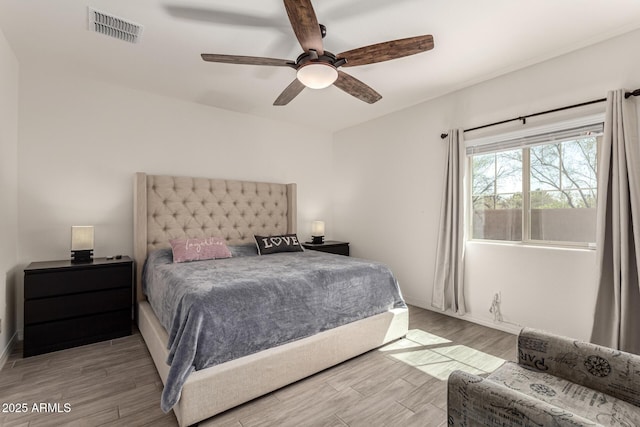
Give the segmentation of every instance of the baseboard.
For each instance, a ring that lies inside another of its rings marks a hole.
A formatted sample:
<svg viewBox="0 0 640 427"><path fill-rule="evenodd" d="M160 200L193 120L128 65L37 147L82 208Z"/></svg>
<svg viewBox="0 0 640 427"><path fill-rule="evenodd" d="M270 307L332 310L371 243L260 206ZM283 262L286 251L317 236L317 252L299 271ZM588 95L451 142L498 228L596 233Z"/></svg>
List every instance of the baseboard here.
<svg viewBox="0 0 640 427"><path fill-rule="evenodd" d="M505 332L516 335L518 335L523 326L514 323L506 322L499 322L475 317L469 314L461 315L448 311L443 312L432 307L424 301L405 295L404 298L408 305L409 304L421 308L439 313L462 320L468 321L476 324Z"/></svg>
<svg viewBox="0 0 640 427"><path fill-rule="evenodd" d="M0 356L0 369L1 371L5 364L15 345L18 335L17 331L16 331L9 341L7 345Z"/></svg>

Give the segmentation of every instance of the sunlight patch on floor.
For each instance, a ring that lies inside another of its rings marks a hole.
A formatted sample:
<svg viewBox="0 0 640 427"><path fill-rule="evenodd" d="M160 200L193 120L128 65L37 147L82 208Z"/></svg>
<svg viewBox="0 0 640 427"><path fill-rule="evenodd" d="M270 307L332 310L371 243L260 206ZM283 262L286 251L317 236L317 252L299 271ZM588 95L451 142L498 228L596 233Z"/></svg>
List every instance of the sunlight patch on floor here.
<svg viewBox="0 0 640 427"><path fill-rule="evenodd" d="M420 344L425 346L442 344L451 343L451 341L445 338L421 330L413 329L408 331L406 338Z"/></svg>
<svg viewBox="0 0 640 427"><path fill-rule="evenodd" d="M382 352L388 351L399 350L419 347L423 346L420 344L405 338L403 338L398 340L379 348L379 351L384 351Z"/></svg>
<svg viewBox="0 0 640 427"><path fill-rule="evenodd" d="M432 350L435 352L473 367L490 373L494 371L503 364L505 360L488 354L463 345L453 345L455 346L443 347Z"/></svg>
<svg viewBox="0 0 640 427"><path fill-rule="evenodd" d="M405 363L412 366L417 366L441 362L446 362L452 360L449 358L441 355L437 353L430 350L415 350L417 351L412 351L393 354L392 357Z"/></svg>
<svg viewBox="0 0 640 427"><path fill-rule="evenodd" d="M472 374L479 375L485 374L486 372L472 367L461 362L452 360L448 362L417 366L416 368L442 381L446 381L451 373L456 370L464 371Z"/></svg>
<svg viewBox="0 0 640 427"><path fill-rule="evenodd" d="M442 381L446 381L450 373L456 370L460 370L477 375L487 374L494 371L503 364L506 360L463 345L453 345L451 340L420 330L415 329L409 331L405 337L379 349L384 352L389 352L388 356L418 369Z"/></svg>

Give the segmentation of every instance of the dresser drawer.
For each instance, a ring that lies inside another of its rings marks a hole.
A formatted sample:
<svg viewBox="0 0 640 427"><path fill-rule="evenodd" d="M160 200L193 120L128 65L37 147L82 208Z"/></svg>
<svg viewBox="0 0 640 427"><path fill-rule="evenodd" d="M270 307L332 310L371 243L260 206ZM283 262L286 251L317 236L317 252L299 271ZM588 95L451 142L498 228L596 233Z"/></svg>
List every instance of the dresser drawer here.
<svg viewBox="0 0 640 427"><path fill-rule="evenodd" d="M306 249L314 250L329 253L340 255L349 256L350 253L349 244L348 242L334 241L327 241L319 244L309 242L303 243L302 246Z"/></svg>
<svg viewBox="0 0 640 427"><path fill-rule="evenodd" d="M322 248L317 248L314 250L318 250L323 252L335 254L340 255L349 256L349 246L347 245L332 245L334 246L329 246Z"/></svg>
<svg viewBox="0 0 640 427"><path fill-rule="evenodd" d="M69 294L130 286L132 279L132 267L131 263L125 263L118 265L112 265L108 267L95 266L91 268L81 269L50 271L26 272L25 277L25 284L24 295L25 299L39 298Z"/></svg>
<svg viewBox="0 0 640 427"><path fill-rule="evenodd" d="M24 356L26 357L38 354L115 338L131 334L132 321L130 308L118 311L89 316L32 325L25 325L24 334Z"/></svg>
<svg viewBox="0 0 640 427"><path fill-rule="evenodd" d="M31 324L53 320L58 320L130 308L132 303L131 287L102 291L92 292L55 297L35 299L25 301L24 320L25 324Z"/></svg>

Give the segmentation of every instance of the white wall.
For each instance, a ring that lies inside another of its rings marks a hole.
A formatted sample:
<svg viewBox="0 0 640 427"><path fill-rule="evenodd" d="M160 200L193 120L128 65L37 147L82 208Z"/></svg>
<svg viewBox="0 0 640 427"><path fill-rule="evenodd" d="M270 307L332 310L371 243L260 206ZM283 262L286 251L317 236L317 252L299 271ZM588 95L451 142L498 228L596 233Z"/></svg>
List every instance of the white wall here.
<svg viewBox="0 0 640 427"><path fill-rule="evenodd" d="M439 135L450 128L467 128L548 109L605 97L608 90L622 88L634 89L640 86L640 57L634 54L640 42L640 31L637 31L492 80L353 128L338 132L334 137L334 175L337 194L334 206L334 219L338 227L335 237L351 241L354 255L382 260L394 270L408 302L430 309L443 174L445 146ZM502 310L505 320L514 324L536 327L582 339L589 338L596 292L594 251L544 248L468 242L465 291L467 295L468 319L513 331L518 328L510 323L494 324L489 310L494 292L502 293ZM604 104L599 104L595 109L604 109Z"/></svg>
<svg viewBox="0 0 640 427"><path fill-rule="evenodd" d="M324 174L310 173L310 155L314 152L314 163L331 165L331 135L303 128L115 86L55 70L27 69L22 68L20 85L19 204L19 260L21 267L33 261L69 258L71 225L95 225L95 256L114 254L132 254L132 188L134 171L153 173L298 183L298 224L300 238L308 238L312 219L323 218L331 225L330 188ZM22 303L18 303L18 319L22 323Z"/></svg>
<svg viewBox="0 0 640 427"><path fill-rule="evenodd" d="M10 343L14 335L16 328L14 304L16 290L17 260L17 233L18 223L17 192L18 182L17 159L18 135L18 101L19 69L18 62L3 33L0 28L0 237L0 318L1 322L0 331L0 369L8 352Z"/></svg>

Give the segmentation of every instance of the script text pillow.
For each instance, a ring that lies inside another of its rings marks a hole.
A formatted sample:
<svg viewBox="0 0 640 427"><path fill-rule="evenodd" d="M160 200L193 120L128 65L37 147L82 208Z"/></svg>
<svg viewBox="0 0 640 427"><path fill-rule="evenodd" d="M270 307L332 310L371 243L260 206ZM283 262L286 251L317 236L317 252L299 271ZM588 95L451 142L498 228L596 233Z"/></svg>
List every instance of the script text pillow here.
<svg viewBox="0 0 640 427"><path fill-rule="evenodd" d="M281 252L299 252L304 250L300 244L296 234L285 234L287 235L269 236L254 236L258 250L259 255L271 254Z"/></svg>
<svg viewBox="0 0 640 427"><path fill-rule="evenodd" d="M170 242L172 249L174 263L189 261L228 258L232 256L230 251L227 246L224 239L219 237L209 237L205 238L173 239Z"/></svg>

